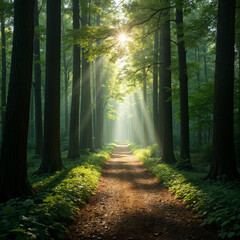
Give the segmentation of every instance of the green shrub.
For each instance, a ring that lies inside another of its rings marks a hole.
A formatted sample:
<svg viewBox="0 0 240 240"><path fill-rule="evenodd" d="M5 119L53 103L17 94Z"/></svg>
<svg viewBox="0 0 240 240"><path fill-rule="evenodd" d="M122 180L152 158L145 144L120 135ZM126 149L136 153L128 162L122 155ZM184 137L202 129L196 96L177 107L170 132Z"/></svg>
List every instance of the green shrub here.
<svg viewBox="0 0 240 240"><path fill-rule="evenodd" d="M99 180L101 170L114 148L114 145L108 146L102 151L85 156L75 161L71 161L65 160L64 163L67 169L52 175L47 174L33 178L32 179L33 183L35 180L34 188L37 189L38 193L26 199L22 199L18 198L9 200L7 203L0 205L0 239L56 239L63 238L67 228L66 224L67 220L73 219L78 210L81 205L86 203L90 197Z"/></svg>

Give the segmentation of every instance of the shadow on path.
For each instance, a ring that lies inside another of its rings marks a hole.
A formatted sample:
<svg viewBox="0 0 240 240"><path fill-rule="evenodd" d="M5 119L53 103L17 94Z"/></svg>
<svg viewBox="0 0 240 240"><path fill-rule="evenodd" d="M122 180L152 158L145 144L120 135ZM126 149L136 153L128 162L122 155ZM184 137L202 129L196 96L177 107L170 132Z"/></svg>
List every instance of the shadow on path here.
<svg viewBox="0 0 240 240"><path fill-rule="evenodd" d="M96 193L91 200L79 213L77 220L71 227L70 233L65 239L116 239L120 240L135 239L187 240L189 239L207 240L213 240L217 239L216 232L208 227L204 227L200 226L201 220L195 217L190 210L186 209L184 204L178 200L165 188L156 179L131 153L126 144L119 144L116 148L111 158L107 163L103 171Z"/></svg>

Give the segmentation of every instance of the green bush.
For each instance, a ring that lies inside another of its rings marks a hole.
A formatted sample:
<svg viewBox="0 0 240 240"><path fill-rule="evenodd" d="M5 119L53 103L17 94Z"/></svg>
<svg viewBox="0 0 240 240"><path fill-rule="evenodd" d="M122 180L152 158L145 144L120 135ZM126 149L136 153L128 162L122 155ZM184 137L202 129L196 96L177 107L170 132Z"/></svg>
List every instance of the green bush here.
<svg viewBox="0 0 240 240"><path fill-rule="evenodd" d="M219 235L222 238L240 237L240 182L227 182L223 179L219 179L218 181L202 181L203 178L207 173L205 169L195 167L195 169L191 171L185 171L177 169L176 165L156 164L160 159L149 157L151 152L150 149L139 149L131 143L130 147L138 159L142 161L145 165L160 181L166 187L185 203L199 216L204 219L203 224L213 224L220 228Z"/></svg>
<svg viewBox="0 0 240 240"><path fill-rule="evenodd" d="M32 178L33 183L35 180L34 188L39 192L27 199L22 199L18 198L9 200L8 202L0 205L0 239L56 239L63 238L67 228L66 221L74 218L81 205L86 203L90 197L99 180L101 170L114 148L114 144L107 147L102 151L85 156L75 161L69 161L65 160L64 163L68 168L53 175L36 176L37 180Z"/></svg>

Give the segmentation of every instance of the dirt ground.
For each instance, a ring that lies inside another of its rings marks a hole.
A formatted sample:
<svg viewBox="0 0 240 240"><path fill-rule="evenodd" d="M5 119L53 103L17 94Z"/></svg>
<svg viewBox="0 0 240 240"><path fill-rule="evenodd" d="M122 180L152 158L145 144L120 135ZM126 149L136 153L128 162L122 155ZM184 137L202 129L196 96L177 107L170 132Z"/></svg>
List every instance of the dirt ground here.
<svg viewBox="0 0 240 240"><path fill-rule="evenodd" d="M218 239L216 231L206 226L200 226L202 221L194 216L194 214L189 210L165 188L156 179L131 153L126 144L118 144L111 158L107 163L104 169L98 186L89 203L80 210L77 220L70 228L70 232L65 239L97 239L101 240L115 239L120 240L141 239L148 240L152 239L171 240L188 240L192 239L201 240L213 240Z"/></svg>

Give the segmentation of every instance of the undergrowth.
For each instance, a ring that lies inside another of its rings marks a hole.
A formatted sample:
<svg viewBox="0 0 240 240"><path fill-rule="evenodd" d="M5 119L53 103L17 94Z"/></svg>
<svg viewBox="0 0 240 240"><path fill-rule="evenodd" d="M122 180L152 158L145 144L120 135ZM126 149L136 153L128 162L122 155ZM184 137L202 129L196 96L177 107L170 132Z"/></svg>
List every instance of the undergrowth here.
<svg viewBox="0 0 240 240"><path fill-rule="evenodd" d="M240 186L239 182L228 182L223 179L219 179L218 181L205 181L201 180L207 175L207 169L205 168L194 166L194 169L190 171L179 170L176 165L162 164L164 163L159 164L159 158L151 157L153 149L149 147L146 149L141 149L140 147L130 143L129 146L133 153L139 160L143 162L148 169L160 180L162 184L166 187L186 204L189 208L193 209L196 214L203 219L203 224L213 224L219 228L219 237L225 239L227 238L240 237Z"/></svg>
<svg viewBox="0 0 240 240"><path fill-rule="evenodd" d="M39 176L33 174L37 169L39 161L30 156L29 163L32 167L29 170L29 176L30 180L37 192L36 194L26 199L17 198L9 200L8 202L0 205L0 240L9 239L62 239L67 230L67 222L74 220L74 217L81 205L86 203L90 197L99 180L101 170L114 148L114 144L113 144L106 147L100 152L82 156L74 161L64 160L65 170L57 172L51 175L47 174ZM32 161L36 161L36 163L32 165Z"/></svg>

